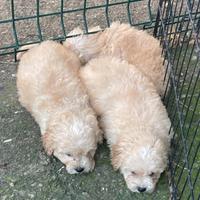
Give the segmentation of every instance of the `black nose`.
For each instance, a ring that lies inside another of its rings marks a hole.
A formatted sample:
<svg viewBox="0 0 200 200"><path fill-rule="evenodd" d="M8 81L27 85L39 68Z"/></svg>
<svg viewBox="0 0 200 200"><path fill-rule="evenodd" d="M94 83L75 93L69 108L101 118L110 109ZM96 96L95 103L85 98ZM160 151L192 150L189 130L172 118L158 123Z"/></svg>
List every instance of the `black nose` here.
<svg viewBox="0 0 200 200"><path fill-rule="evenodd" d="M137 188L140 193L147 191L145 190L147 189L143 187L139 187Z"/></svg>
<svg viewBox="0 0 200 200"><path fill-rule="evenodd" d="M78 173L82 172L84 169L85 168L79 167L75 169Z"/></svg>

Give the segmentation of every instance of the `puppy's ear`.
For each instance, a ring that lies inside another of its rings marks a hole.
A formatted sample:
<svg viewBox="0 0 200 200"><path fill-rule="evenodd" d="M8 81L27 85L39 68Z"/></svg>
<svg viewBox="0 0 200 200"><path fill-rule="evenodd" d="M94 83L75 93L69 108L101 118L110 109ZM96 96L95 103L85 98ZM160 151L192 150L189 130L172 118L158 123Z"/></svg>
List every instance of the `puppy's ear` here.
<svg viewBox="0 0 200 200"><path fill-rule="evenodd" d="M46 152L49 156L53 154L54 149L53 148L53 142L52 138L50 134L46 132L42 137L43 146Z"/></svg>
<svg viewBox="0 0 200 200"><path fill-rule="evenodd" d="M112 159L112 163L114 170L118 170L120 167L122 162L121 153L121 152L118 145L116 144L114 145L112 145L111 155Z"/></svg>
<svg viewBox="0 0 200 200"><path fill-rule="evenodd" d="M169 150L169 146L170 144L168 138L166 138L163 142L161 139L157 139L154 145L154 148L158 149L160 153L161 151L164 155L166 153L167 154Z"/></svg>
<svg viewBox="0 0 200 200"><path fill-rule="evenodd" d="M167 165L168 159L169 147L169 143L166 138L165 142L161 141L163 140L158 139L158 141L157 139L154 145L154 149L157 153L158 151L161 159L162 157L162 159L163 164L162 164L165 168Z"/></svg>

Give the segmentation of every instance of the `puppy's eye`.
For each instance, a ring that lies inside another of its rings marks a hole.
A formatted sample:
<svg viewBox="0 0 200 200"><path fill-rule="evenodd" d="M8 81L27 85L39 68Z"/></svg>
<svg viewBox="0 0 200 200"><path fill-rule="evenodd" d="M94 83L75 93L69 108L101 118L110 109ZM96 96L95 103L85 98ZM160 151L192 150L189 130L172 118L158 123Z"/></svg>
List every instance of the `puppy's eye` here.
<svg viewBox="0 0 200 200"><path fill-rule="evenodd" d="M151 177L155 175L155 173L153 172L148 175L151 176Z"/></svg>
<svg viewBox="0 0 200 200"><path fill-rule="evenodd" d="M72 155L70 153L66 153L67 156L71 157Z"/></svg>
<svg viewBox="0 0 200 200"><path fill-rule="evenodd" d="M132 173L131 171L132 175L136 175L136 174L133 170Z"/></svg>

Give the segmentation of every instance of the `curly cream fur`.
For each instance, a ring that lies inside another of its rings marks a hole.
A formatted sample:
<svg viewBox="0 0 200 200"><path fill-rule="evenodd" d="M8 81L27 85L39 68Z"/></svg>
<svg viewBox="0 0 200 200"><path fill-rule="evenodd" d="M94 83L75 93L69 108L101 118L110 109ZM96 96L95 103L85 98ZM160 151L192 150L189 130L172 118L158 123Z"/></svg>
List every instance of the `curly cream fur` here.
<svg viewBox="0 0 200 200"><path fill-rule="evenodd" d="M100 141L101 137L97 122L96 116L89 104L89 100L85 90L78 76L78 72L81 65L79 60L75 53L59 44L52 41L47 41L33 47L26 53L20 55L20 61L17 74L17 84L19 99L20 103L30 112L40 127L43 140L44 147L49 155L53 154L65 164L68 172L72 174L77 172L77 168L83 168L85 172L91 171L94 167L94 162L93 157L97 146L97 142Z"/></svg>
<svg viewBox="0 0 200 200"><path fill-rule="evenodd" d="M113 167L120 170L123 175L130 190L134 192L138 192L138 187L146 188L146 191L152 192L160 175L164 170L167 164L167 156L169 148L169 144L170 140L168 134L170 127L170 120L158 94L152 82L145 76L134 66L115 58L103 56L102 58L97 58L90 61L85 67L81 68L80 75L86 86L93 107L97 113L101 118L100 123L105 132L105 136L110 147ZM153 177L151 177L151 173L155 173Z"/></svg>
<svg viewBox="0 0 200 200"><path fill-rule="evenodd" d="M127 24L121 24L117 22L113 22L109 29L108 27L102 32L90 35L83 35L76 37L67 39L64 45L71 45L74 51L78 54L82 61L86 63L91 59L100 56L107 55L116 57L126 61L130 64L132 64L143 72L154 84L159 94L163 95L167 85L163 83L166 69L163 65L163 59L161 56L161 49L159 41L143 30L139 30ZM79 28L79 33L82 33L80 29Z"/></svg>

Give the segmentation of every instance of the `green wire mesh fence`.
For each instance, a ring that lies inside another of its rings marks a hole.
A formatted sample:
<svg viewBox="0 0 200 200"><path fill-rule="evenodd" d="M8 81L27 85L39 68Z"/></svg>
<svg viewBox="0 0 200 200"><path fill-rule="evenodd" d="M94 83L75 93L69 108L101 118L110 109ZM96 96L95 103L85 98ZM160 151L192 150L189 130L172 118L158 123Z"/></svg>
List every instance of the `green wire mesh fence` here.
<svg viewBox="0 0 200 200"><path fill-rule="evenodd" d="M189 1L185 0L177 1L173 0L165 1L161 0L159 3L156 27L155 27L154 32L158 37L160 39L163 46L163 53L165 57L165 61L170 69L170 81L172 87L170 93L166 96L165 101L171 120L172 120L174 133L172 144L172 152L169 158L169 167L172 190L172 199L200 199L200 179L199 175L200 169L200 133L199 129L200 119L200 105L199 101L200 97L200 64L199 60L200 56L200 45L199 41L200 23L200 1Z"/></svg>
<svg viewBox="0 0 200 200"><path fill-rule="evenodd" d="M145 6L144 10L145 18L141 21L136 19L134 15L133 10L135 4L139 9L141 0L116 0L94 1L98 3L94 3L92 0L76 1L66 1L62 0L52 3L53 11L46 10L44 4L39 0L32 2L21 2L22 6L27 7L31 5L33 9L22 11L27 15L23 16L19 14L20 8L17 11L16 1L11 0L9 5L10 13L7 17L3 16L0 20L0 26L2 25L9 30L10 39L14 42L7 44L4 40L5 35L1 35L0 55L4 55L14 53L21 46L29 44L38 43L46 39L50 39L57 40L61 41L66 39L67 35L71 29L69 29L71 23L66 23L70 17L74 21L76 21L77 26L80 26L85 29L85 33L88 33L88 27L90 24L94 24L94 19L89 16L98 16L97 22L101 24L105 29L106 26L110 26L110 22L114 20L114 18L121 21L119 14L124 17L124 21L128 22L133 25L152 25L155 14L151 13L153 12L151 7L152 3L151 0L145 2ZM52 20L52 24L60 30L58 32L54 32L52 36L45 34L45 20ZM30 26L31 23L33 25L27 33L26 38L21 36L22 34L20 29L25 29L24 31L26 32L26 26L23 27L23 23ZM115 7L120 7L121 11L117 13L113 13L112 8L117 8ZM32 32L32 35L29 33Z"/></svg>
<svg viewBox="0 0 200 200"><path fill-rule="evenodd" d="M171 199L200 199L200 179L199 175L200 171L200 133L199 129L200 121L200 105L199 101L200 97L200 64L199 60L200 56L200 34L200 0L161 0L157 1L151 0L95 0L86 0L78 1L70 0L66 1L62 0L45 2L37 0L33 1L27 1L19 0L17 1L12 0L4 2L10 12L2 14L0 10L0 56L4 56L10 54L15 56L20 46L37 43L47 39L62 41L66 39L68 33L79 25L88 35L89 27L100 25L102 28L109 27L112 21L119 21L128 23L150 31L159 39L163 48L163 53L164 61L170 71L170 79L166 80L171 86L169 93L165 96L164 101L169 113L173 126L174 133L172 143L172 151L169 158L169 178L171 189Z"/></svg>

